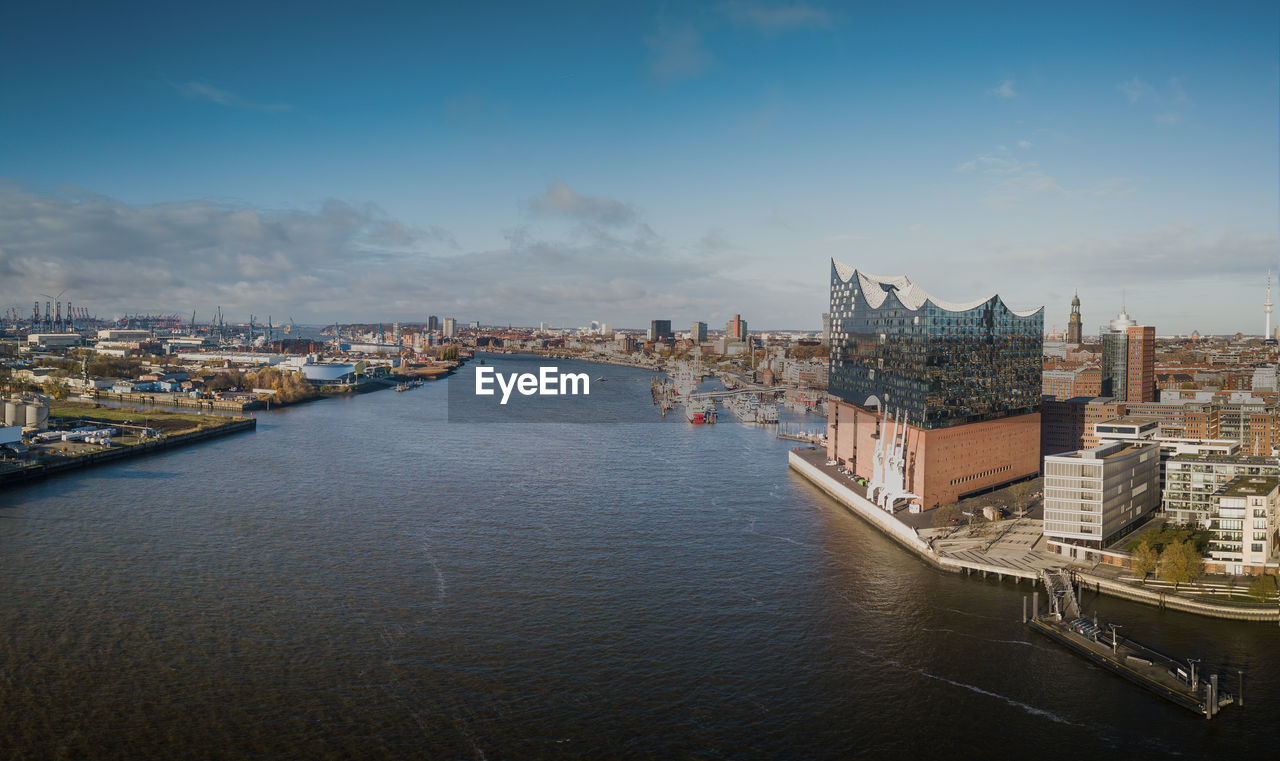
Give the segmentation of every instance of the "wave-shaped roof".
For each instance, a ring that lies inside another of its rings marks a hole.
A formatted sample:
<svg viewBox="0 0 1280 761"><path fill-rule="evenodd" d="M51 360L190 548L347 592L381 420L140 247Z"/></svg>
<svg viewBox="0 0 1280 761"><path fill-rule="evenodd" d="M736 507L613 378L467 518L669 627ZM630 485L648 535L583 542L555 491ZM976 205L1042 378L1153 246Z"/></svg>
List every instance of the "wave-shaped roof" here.
<svg viewBox="0 0 1280 761"><path fill-rule="evenodd" d="M919 310L927 301L946 311L959 312L971 310L988 302L991 298L986 298L967 303L951 302L934 297L904 275L884 276L865 273L832 259L833 268L842 282L850 282L856 275L863 299L873 308L879 308L891 290L903 305L910 310ZM1012 314L1022 317L1032 317L1044 307L1038 307L1027 310L1015 310L1005 305ZM991 297L1004 303L998 296Z"/></svg>

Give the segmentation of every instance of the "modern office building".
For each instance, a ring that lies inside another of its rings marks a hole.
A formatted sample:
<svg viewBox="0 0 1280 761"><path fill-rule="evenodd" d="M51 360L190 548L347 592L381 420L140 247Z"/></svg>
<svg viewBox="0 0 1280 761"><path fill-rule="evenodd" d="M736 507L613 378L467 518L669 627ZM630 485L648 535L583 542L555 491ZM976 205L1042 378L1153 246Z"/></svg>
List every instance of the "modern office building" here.
<svg viewBox="0 0 1280 761"><path fill-rule="evenodd" d="M455 318L449 317L443 318L442 334L444 338L452 338L456 337L456 322Z"/></svg>
<svg viewBox="0 0 1280 761"><path fill-rule="evenodd" d="M1123 309L1118 316L1099 330L1102 343L1101 395L1114 397L1127 402L1153 402L1157 399L1154 368L1155 344L1155 330L1153 326L1138 326Z"/></svg>
<svg viewBox="0 0 1280 761"><path fill-rule="evenodd" d="M1106 443L1089 449L1044 457L1044 535L1052 542L1094 549L1102 549L1126 535L1159 506L1159 448L1154 442L1134 440Z"/></svg>
<svg viewBox="0 0 1280 761"><path fill-rule="evenodd" d="M435 315L428 316L427 326L427 330L431 332L439 331L441 326L439 317Z"/></svg>
<svg viewBox="0 0 1280 761"><path fill-rule="evenodd" d="M692 323L691 328L691 339L696 343L703 343L707 341L707 325L705 322L697 321Z"/></svg>
<svg viewBox="0 0 1280 761"><path fill-rule="evenodd" d="M1179 454L1167 459L1164 466L1163 508L1169 519L1178 523L1210 528L1215 507L1214 495L1231 480L1239 476L1280 477L1280 463L1275 458L1212 454Z"/></svg>
<svg viewBox="0 0 1280 761"><path fill-rule="evenodd" d="M866 274L832 260L830 300L832 351L829 385L828 457L851 465L860 477L902 479L888 507L899 499L926 509L954 501L962 496L1033 475L1039 472L1041 364L1043 309L1011 311L998 296L960 305L934 298L904 276L885 277Z"/></svg>
<svg viewBox="0 0 1280 761"><path fill-rule="evenodd" d="M821 345L830 346L831 340L831 315L828 311L822 314L822 332Z"/></svg>
<svg viewBox="0 0 1280 761"><path fill-rule="evenodd" d="M669 320L652 320L648 335L648 341L659 341L672 339L674 335L671 328L671 321Z"/></svg>
<svg viewBox="0 0 1280 761"><path fill-rule="evenodd" d="M728 340L733 341L745 341L747 336L747 325L746 321L742 320L738 314L735 314L733 318L726 323L725 334Z"/></svg>
<svg viewBox="0 0 1280 761"><path fill-rule="evenodd" d="M1280 479L1274 476L1240 476L1230 480L1214 494L1214 509L1209 526L1213 536L1209 548L1209 570L1233 574L1259 574L1276 568L1277 526L1280 515ZM1220 563L1222 568L1213 568Z"/></svg>

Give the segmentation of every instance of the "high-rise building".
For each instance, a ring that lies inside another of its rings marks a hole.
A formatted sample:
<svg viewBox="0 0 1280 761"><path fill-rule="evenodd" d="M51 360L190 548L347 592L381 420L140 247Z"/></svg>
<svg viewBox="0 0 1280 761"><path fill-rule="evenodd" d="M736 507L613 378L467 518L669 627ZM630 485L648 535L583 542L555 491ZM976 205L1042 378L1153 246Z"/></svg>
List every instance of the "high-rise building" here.
<svg viewBox="0 0 1280 761"><path fill-rule="evenodd" d="M1156 387L1154 370L1155 334L1153 326L1138 326L1122 308L1121 313L1106 326L1101 327L1102 351L1101 395L1113 397L1127 402L1150 402L1156 400Z"/></svg>
<svg viewBox="0 0 1280 761"><path fill-rule="evenodd" d="M702 343L707 341L707 326L706 322L696 321L692 323L691 330L691 340L697 343Z"/></svg>
<svg viewBox="0 0 1280 761"><path fill-rule="evenodd" d="M862 477L898 479L888 490L892 497L927 508L954 501L962 496L1039 473L1043 309L1011 311L998 296L960 305L934 298L904 276L884 277L865 274L833 260L831 271L831 365L828 390L837 399L829 406L828 457L847 463Z"/></svg>
<svg viewBox="0 0 1280 761"><path fill-rule="evenodd" d="M733 318L726 323L725 333L728 340L735 341L745 341L747 336L747 325L746 321L742 320L738 314L735 314Z"/></svg>
<svg viewBox="0 0 1280 761"><path fill-rule="evenodd" d="M831 313L827 312L822 314L822 332L821 345L830 346L831 342Z"/></svg>
<svg viewBox="0 0 1280 761"><path fill-rule="evenodd" d="M454 338L456 335L456 323L455 318L450 317L446 317L443 321L442 333L445 338Z"/></svg>
<svg viewBox="0 0 1280 761"><path fill-rule="evenodd" d="M440 321L439 317L435 315L428 316L427 326L427 330L432 332L440 330Z"/></svg>
<svg viewBox="0 0 1280 761"><path fill-rule="evenodd" d="M659 341L671 339L674 337L671 327L671 322L668 318L667 320L652 320L648 335L648 341Z"/></svg>
<svg viewBox="0 0 1280 761"><path fill-rule="evenodd" d="M1071 311L1069 317L1066 338L1066 343L1074 345L1080 345L1082 338L1082 327L1080 311L1080 303L1077 291L1073 297L1071 304Z"/></svg>
<svg viewBox="0 0 1280 761"><path fill-rule="evenodd" d="M1131 403L1152 402L1156 400L1157 394L1154 367L1155 345L1155 328L1151 326L1130 326L1128 330L1127 349L1128 354L1127 365L1126 400Z"/></svg>

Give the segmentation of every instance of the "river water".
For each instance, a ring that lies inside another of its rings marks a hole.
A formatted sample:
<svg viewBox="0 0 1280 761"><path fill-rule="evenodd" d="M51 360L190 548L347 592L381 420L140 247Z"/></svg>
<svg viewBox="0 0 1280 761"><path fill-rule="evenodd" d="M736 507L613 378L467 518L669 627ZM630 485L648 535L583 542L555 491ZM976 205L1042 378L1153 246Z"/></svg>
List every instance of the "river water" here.
<svg viewBox="0 0 1280 761"><path fill-rule="evenodd" d="M260 414L258 431L0 493L0 758L599 759L1079 758L1089 756L1267 757L1280 737L1280 628L1209 620L1086 594L1083 606L1158 649L1216 664L1229 690L1246 670L1246 704L1207 721L1139 690L1024 628L1018 621L1027 587L933 571L786 469L787 443L723 415L718 426L690 427L679 413L657 422L609 425L447 423L447 383L468 382L464 374L403 393L381 392ZM595 365L580 368L635 388L634 397L608 403L652 406L644 371ZM531 358L490 358L499 369L530 369Z"/></svg>

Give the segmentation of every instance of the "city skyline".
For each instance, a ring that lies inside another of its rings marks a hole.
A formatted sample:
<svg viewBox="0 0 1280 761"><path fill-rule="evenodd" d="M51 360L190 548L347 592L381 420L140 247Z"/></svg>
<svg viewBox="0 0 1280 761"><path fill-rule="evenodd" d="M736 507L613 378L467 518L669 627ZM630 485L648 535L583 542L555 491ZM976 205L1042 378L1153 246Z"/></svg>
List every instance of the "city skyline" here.
<svg viewBox="0 0 1280 761"><path fill-rule="evenodd" d="M721 325L738 312L763 329L819 330L830 257L883 276L917 272L942 299L998 291L1014 308L1045 307L1045 329L1065 330L1070 300L1078 288L1086 336L1125 308L1160 334L1262 332L1266 270L1280 269L1277 257L1277 9L1271 4L1142 6L1085 5L1007 15L997 6L881 8L812 3L728 2L696 8L627 5L503 8L498 21L483 8L388 8L373 18L305 6L101 9L88 4L69 16L43 7L19 8L0 37L16 59L37 62L5 71L0 147L0 308L29 313L32 299L61 291L103 317L138 310L291 316L301 323L425 320L427 313L456 315L460 322L581 325L597 319L640 329L656 318Z"/></svg>

